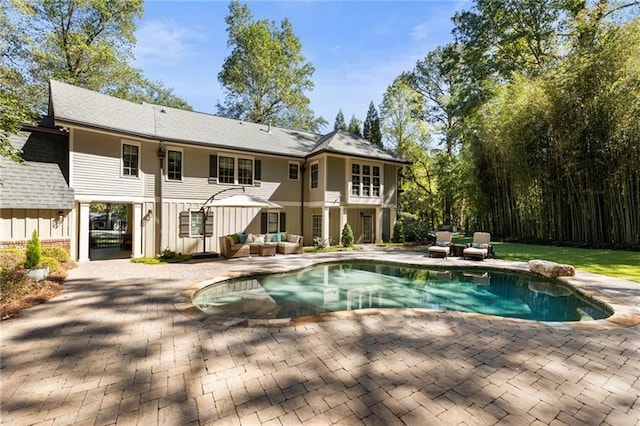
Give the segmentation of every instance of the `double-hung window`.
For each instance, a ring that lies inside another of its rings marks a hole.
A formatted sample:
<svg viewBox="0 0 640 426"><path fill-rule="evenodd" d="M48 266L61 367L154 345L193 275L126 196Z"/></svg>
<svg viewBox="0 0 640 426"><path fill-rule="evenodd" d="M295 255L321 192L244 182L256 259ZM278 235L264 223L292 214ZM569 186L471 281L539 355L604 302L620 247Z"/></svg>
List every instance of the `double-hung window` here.
<svg viewBox="0 0 640 426"><path fill-rule="evenodd" d="M372 190L372 194L375 198L380 196L380 167L378 166L374 166L372 167L373 171L373 179Z"/></svg>
<svg viewBox="0 0 640 426"><path fill-rule="evenodd" d="M370 170L370 166L368 165L363 165L362 168L362 196L368 197L371 195L370 190L371 179Z"/></svg>
<svg viewBox="0 0 640 426"><path fill-rule="evenodd" d="M313 188L318 188L319 172L319 163L315 163L311 165L310 170L310 176L311 174L310 181L310 187Z"/></svg>
<svg viewBox="0 0 640 426"><path fill-rule="evenodd" d="M322 216L320 215L313 215L312 218L312 232L314 241L318 238L322 238Z"/></svg>
<svg viewBox="0 0 640 426"><path fill-rule="evenodd" d="M218 163L219 167L218 174L218 183L224 183L231 184L235 183L235 159L232 157L227 157L219 156Z"/></svg>
<svg viewBox="0 0 640 426"><path fill-rule="evenodd" d="M351 194L357 196L361 195L360 194L360 165L358 164L352 164L352 181Z"/></svg>
<svg viewBox="0 0 640 426"><path fill-rule="evenodd" d="M289 180L298 180L299 178L299 163L290 162L288 165L289 165L289 170L288 174L289 176Z"/></svg>
<svg viewBox="0 0 640 426"><path fill-rule="evenodd" d="M167 180L174 180L178 181L182 180L182 151L167 150Z"/></svg>
<svg viewBox="0 0 640 426"><path fill-rule="evenodd" d="M190 231L189 234L191 237L198 236L203 236L204 215L202 211L189 211L189 227Z"/></svg>
<svg viewBox="0 0 640 426"><path fill-rule="evenodd" d="M241 185L253 185L253 161L250 159L238 158L238 183Z"/></svg>
<svg viewBox="0 0 640 426"><path fill-rule="evenodd" d="M139 145L124 144L123 142L122 147L122 176L137 177L139 176Z"/></svg>

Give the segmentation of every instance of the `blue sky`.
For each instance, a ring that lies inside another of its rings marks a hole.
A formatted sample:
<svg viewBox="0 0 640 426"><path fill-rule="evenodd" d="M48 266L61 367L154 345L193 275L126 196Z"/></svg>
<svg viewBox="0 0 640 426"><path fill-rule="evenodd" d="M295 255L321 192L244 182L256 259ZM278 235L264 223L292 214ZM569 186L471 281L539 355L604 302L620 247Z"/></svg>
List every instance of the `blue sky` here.
<svg viewBox="0 0 640 426"><path fill-rule="evenodd" d="M447 1L425 0L419 1L247 1L255 19L267 19L279 22L286 17L291 21L295 34L300 38L306 59L312 63L316 70L312 77L316 88L307 94L315 113L324 117L330 123L323 131L331 131L337 112L341 108L348 123L353 114L362 121L365 117L371 100L378 106L386 89L401 72L411 70L416 62L436 47L451 41L452 17L454 13L472 7L471 0L452 0ZM214 113L216 102L225 98L217 76L230 51L227 45L226 25L224 19L228 12L228 1L162 1L146 0L143 20L138 23L135 65L143 69L148 78L162 81L190 104L196 111Z"/></svg>

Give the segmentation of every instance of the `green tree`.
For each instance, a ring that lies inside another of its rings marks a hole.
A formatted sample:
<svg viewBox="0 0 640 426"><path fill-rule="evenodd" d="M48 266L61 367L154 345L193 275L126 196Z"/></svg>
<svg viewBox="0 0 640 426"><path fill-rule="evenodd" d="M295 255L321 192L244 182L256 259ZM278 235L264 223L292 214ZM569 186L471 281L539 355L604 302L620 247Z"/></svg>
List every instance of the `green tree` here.
<svg viewBox="0 0 640 426"><path fill-rule="evenodd" d="M33 269L37 267L40 261L41 257L41 245L40 240L38 234L36 230L34 230L31 239L27 242L25 263L24 264L26 269Z"/></svg>
<svg viewBox="0 0 640 426"><path fill-rule="evenodd" d="M229 6L229 13L226 18L228 37L228 46L232 48L231 54L226 58L218 77L226 93L224 104L217 103L218 113L223 116L259 123L270 123L279 126L315 131L328 122L320 117L316 117L310 107L310 101L304 93L314 88L311 76L315 70L312 64L306 60L302 53L302 46L288 19L284 19L277 28L276 23L265 20L254 21L249 7L233 0Z"/></svg>
<svg viewBox="0 0 640 426"><path fill-rule="evenodd" d="M336 116L334 124L334 130L347 130L347 128L342 110L340 108Z"/></svg>
<svg viewBox="0 0 640 426"><path fill-rule="evenodd" d="M190 109L188 105L160 83L147 80L141 70L131 66L136 20L142 17L142 0L123 1L81 0L0 0L0 32L2 47L0 70L0 105L2 109L2 153L6 151L6 135L16 132L24 122L45 112L48 104L48 80L55 79L134 101L161 102L166 105Z"/></svg>
<svg viewBox="0 0 640 426"><path fill-rule="evenodd" d="M355 114L353 114L348 126L347 131L353 134L360 136L362 136L361 129L361 122L360 120L356 118Z"/></svg>
<svg viewBox="0 0 640 426"><path fill-rule="evenodd" d="M354 236L351 226L347 223L346 223L343 228L341 236L341 242L344 247L352 247L354 244L355 239Z"/></svg>
<svg viewBox="0 0 640 426"><path fill-rule="evenodd" d="M429 138L429 130L427 124L423 119L424 115L424 104L419 93L412 89L404 77L399 77L386 89L381 107L382 134L386 145L392 148L397 155L411 162L411 164L403 167L399 177L399 188L403 191L399 201L399 210L410 216L410 220L423 222L425 227L434 229L440 211L436 196L433 161L430 156L431 148Z"/></svg>
<svg viewBox="0 0 640 426"><path fill-rule="evenodd" d="M380 121L377 110L372 100L369 105L369 107L366 118L363 125L363 137L371 142L376 146L383 149L382 137L380 125Z"/></svg>

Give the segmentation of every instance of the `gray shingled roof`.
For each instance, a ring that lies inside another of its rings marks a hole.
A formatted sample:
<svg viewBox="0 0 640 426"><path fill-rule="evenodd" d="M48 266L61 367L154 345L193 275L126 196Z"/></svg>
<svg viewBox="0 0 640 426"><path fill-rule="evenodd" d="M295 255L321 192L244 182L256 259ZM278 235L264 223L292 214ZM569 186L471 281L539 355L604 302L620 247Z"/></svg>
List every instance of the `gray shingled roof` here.
<svg viewBox="0 0 640 426"><path fill-rule="evenodd" d="M326 135L309 154L309 156L325 152L330 153L336 153L360 157L385 160L395 162L405 162L396 157L392 154L375 146L365 139L356 135L339 129Z"/></svg>
<svg viewBox="0 0 640 426"><path fill-rule="evenodd" d="M55 118L56 124L66 123L83 125L161 140L296 157L303 158L322 151L332 152L396 162L405 162L386 152L373 147L368 141L345 132L331 133L324 137L315 133L286 129L220 117L213 115L148 104L138 104L60 82L52 80L50 84L50 114ZM329 135L328 146L323 145Z"/></svg>
<svg viewBox="0 0 640 426"><path fill-rule="evenodd" d="M58 165L53 163L47 163L28 161L17 163L6 158L0 156L0 206L4 208L37 209L72 209L74 204L74 192L68 185ZM24 133L10 137L12 143L18 147L24 145L24 140L29 136Z"/></svg>

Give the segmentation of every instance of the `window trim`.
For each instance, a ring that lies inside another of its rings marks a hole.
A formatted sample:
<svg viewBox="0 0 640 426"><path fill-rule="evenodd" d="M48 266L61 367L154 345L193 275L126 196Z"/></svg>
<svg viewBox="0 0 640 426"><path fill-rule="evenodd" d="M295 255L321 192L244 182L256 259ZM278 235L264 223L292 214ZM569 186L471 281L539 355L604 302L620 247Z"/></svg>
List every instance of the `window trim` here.
<svg viewBox="0 0 640 426"><path fill-rule="evenodd" d="M204 236L206 230L205 229L205 225L204 218L205 212L199 209L190 209L188 210L189 214L189 237L192 238L200 238ZM193 222L194 213L200 215L202 219L201 220L200 224L201 228L201 233L199 234L194 234L192 233L193 227Z"/></svg>
<svg viewBox="0 0 640 426"><path fill-rule="evenodd" d="M141 151L142 151L140 142L128 140L121 140L120 153L120 177L128 179L141 179ZM125 174L124 172L125 168L124 163L124 146L126 145L133 146L137 147L137 175Z"/></svg>
<svg viewBox="0 0 640 426"><path fill-rule="evenodd" d="M315 240L315 238L323 238L323 234L322 230L323 224L323 216L314 214L312 216L312 239ZM315 235L315 231L316 219L319 219L319 231L320 231L319 235Z"/></svg>
<svg viewBox="0 0 640 426"><path fill-rule="evenodd" d="M383 175L383 164L379 163L363 161L351 161L349 164L349 169L350 173L348 183L349 181L349 196L352 197L372 199L378 199L382 197ZM354 190L353 177L358 175L359 179L358 190L357 189L358 194L354 194ZM374 181L378 178L378 195L375 195L374 187L375 189ZM353 166L358 164L360 173L356 174L353 173ZM368 191L365 192L365 176L370 183L367 185ZM365 174L364 166L369 167L369 174ZM378 175L375 175L374 170L376 167L378 170ZM364 194L368 192L368 196Z"/></svg>
<svg viewBox="0 0 640 426"><path fill-rule="evenodd" d="M299 181L300 179L300 162L290 161L288 163L288 180L295 181ZM292 164L296 166L296 177L295 179L291 177L291 168Z"/></svg>
<svg viewBox="0 0 640 426"><path fill-rule="evenodd" d="M315 161L311 163L310 162L309 171L309 188L312 189L318 189L319 187L320 172L319 165L319 161ZM313 186L313 169L315 165L317 168L316 186Z"/></svg>
<svg viewBox="0 0 640 426"><path fill-rule="evenodd" d="M165 177L166 181L175 182L182 182L184 178L184 152L183 148L175 147L167 147L166 152L165 166L166 168ZM180 152L180 179L170 178L169 175L169 152Z"/></svg>
<svg viewBox="0 0 640 426"><path fill-rule="evenodd" d="M216 154L210 154L216 156L216 171L217 175L214 177L210 176L208 177L209 183L214 183L219 185L234 186L258 186L261 181L256 179L256 160L254 156L236 155L224 152L216 152ZM233 182L221 182L221 163L223 158L228 158L233 160ZM240 183L240 169L239 171L240 160L247 160L251 162L251 183ZM211 174L211 169L208 173Z"/></svg>

